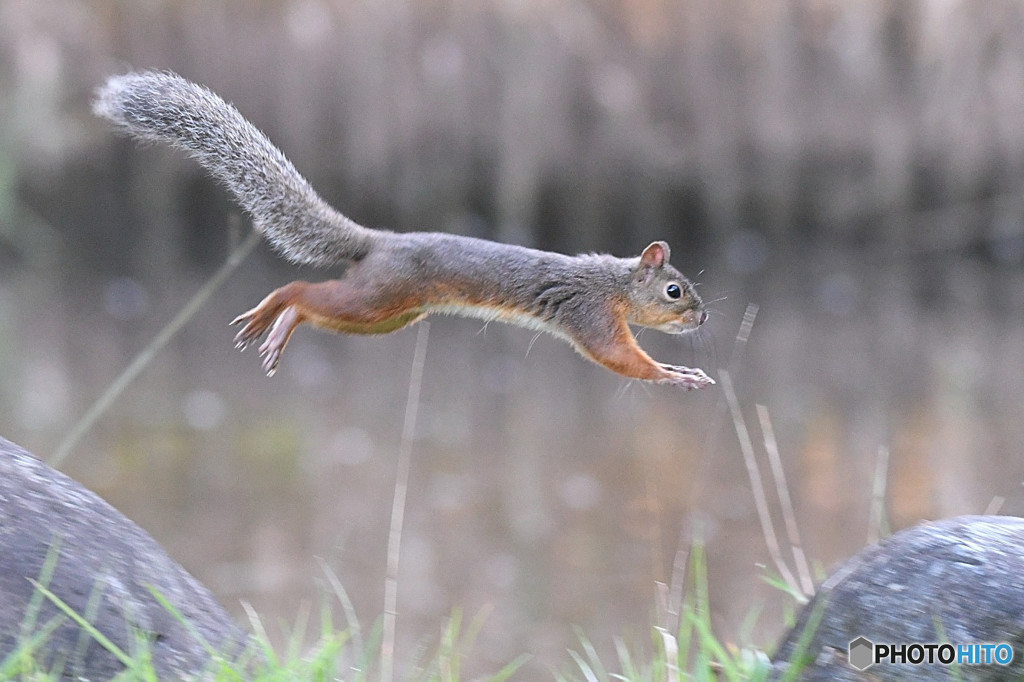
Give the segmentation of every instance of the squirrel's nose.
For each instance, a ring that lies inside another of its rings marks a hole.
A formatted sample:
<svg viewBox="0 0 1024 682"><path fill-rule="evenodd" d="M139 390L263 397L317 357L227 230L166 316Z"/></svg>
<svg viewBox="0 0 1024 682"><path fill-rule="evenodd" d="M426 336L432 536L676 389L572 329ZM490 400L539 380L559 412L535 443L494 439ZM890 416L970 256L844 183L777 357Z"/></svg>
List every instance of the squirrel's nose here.
<svg viewBox="0 0 1024 682"><path fill-rule="evenodd" d="M701 311L700 315L698 319L698 326L702 325L707 321L708 317L708 313L705 311Z"/></svg>

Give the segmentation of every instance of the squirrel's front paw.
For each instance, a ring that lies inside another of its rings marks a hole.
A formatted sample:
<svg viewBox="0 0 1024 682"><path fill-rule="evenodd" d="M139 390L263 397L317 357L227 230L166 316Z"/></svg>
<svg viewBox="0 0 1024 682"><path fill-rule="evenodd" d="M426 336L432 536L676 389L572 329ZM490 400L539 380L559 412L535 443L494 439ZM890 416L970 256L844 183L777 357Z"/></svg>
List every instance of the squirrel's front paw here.
<svg viewBox="0 0 1024 682"><path fill-rule="evenodd" d="M666 376L657 380L657 383L677 386L687 390L703 388L716 383L713 379L708 376L704 371L698 368L690 368L665 364L660 364L661 368L666 372Z"/></svg>

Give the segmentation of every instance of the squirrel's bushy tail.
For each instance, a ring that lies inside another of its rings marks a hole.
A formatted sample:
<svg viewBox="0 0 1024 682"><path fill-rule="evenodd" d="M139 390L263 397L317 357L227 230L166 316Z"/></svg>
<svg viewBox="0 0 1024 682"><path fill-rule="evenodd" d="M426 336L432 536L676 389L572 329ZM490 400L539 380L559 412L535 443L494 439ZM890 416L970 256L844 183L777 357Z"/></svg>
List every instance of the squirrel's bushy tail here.
<svg viewBox="0 0 1024 682"><path fill-rule="evenodd" d="M316 265L328 265L365 256L373 241L373 233L331 208L312 188L277 147L233 106L208 89L168 72L142 72L111 77L97 92L93 107L94 113L115 123L119 129L138 139L161 142L186 151L228 188L273 246L292 261Z"/></svg>

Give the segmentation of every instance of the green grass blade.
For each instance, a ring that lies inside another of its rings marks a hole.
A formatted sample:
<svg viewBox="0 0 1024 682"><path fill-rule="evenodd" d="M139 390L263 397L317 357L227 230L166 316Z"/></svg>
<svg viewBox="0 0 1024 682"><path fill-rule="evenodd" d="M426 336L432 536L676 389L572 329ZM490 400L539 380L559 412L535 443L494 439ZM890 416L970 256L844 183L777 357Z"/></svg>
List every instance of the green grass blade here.
<svg viewBox="0 0 1024 682"><path fill-rule="evenodd" d="M528 654L523 654L504 666L500 671L491 677L487 678L487 682L505 682L532 657Z"/></svg>
<svg viewBox="0 0 1024 682"><path fill-rule="evenodd" d="M134 669L137 663L94 626L46 587L31 578L30 580L34 587L38 590L69 618L92 636L94 640L115 657L128 669Z"/></svg>

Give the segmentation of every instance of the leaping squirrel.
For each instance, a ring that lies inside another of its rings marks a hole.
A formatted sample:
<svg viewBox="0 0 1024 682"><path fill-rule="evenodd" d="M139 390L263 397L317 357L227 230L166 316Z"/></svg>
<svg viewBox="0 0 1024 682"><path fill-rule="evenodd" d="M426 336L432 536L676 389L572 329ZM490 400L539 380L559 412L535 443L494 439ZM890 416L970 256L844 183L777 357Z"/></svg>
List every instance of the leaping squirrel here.
<svg viewBox="0 0 1024 682"><path fill-rule="evenodd" d="M715 383L703 371L656 362L637 345L629 324L649 327L674 334L695 330L708 316L690 281L669 264L669 245L661 240L650 244L639 257L621 258L605 255L566 255L458 235L432 232L401 233L365 228L328 206L274 144L231 105L210 90L168 72L143 72L111 77L98 91L92 110L135 139L161 142L185 151L228 188L272 246L292 262L321 266L348 263L343 278L316 283L295 281L272 292L258 305L232 322L243 325L235 340L241 349L267 335L259 350L264 370L272 376L292 333L303 321L334 332L371 334L392 332L437 312L506 322L551 333L570 342L583 356L625 377L694 389Z"/></svg>

